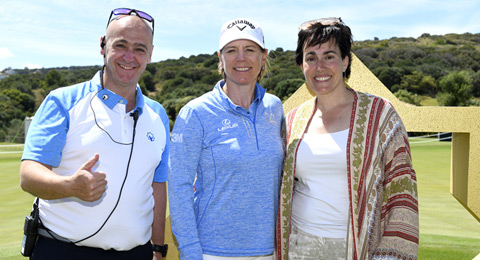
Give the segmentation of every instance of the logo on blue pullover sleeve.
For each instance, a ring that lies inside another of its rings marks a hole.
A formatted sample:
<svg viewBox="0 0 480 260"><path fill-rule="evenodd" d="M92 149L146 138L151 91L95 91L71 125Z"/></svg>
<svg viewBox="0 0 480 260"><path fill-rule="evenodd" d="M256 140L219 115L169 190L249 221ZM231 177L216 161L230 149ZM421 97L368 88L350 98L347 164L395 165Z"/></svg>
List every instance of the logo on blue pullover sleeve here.
<svg viewBox="0 0 480 260"><path fill-rule="evenodd" d="M183 143L183 134L181 133L172 133L171 136L171 141L174 143Z"/></svg>

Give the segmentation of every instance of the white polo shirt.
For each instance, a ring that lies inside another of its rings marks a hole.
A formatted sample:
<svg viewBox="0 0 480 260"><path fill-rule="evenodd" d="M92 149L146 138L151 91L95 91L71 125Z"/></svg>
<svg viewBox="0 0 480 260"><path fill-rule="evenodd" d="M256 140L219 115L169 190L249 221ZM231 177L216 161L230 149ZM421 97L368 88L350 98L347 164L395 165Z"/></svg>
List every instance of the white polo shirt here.
<svg viewBox="0 0 480 260"><path fill-rule="evenodd" d="M37 111L29 129L22 159L34 160L52 166L55 173L66 176L74 174L84 163L98 153L99 161L92 170L106 172L107 189L102 198L94 202L86 202L75 197L53 200L40 200L40 217L44 225L59 235L76 242L95 233L105 221L117 202L122 184L126 174L128 161L130 156L134 121L130 111L126 112L127 100L106 89L102 89L100 82L100 71L90 81L52 91L45 99ZM152 182L163 182L167 181L169 141L169 120L164 108L157 102L145 97L137 85L136 108L139 112L133 151L128 173L118 206L108 221L99 233L76 245L81 245L106 249L125 250L144 244L150 240L154 204Z"/></svg>

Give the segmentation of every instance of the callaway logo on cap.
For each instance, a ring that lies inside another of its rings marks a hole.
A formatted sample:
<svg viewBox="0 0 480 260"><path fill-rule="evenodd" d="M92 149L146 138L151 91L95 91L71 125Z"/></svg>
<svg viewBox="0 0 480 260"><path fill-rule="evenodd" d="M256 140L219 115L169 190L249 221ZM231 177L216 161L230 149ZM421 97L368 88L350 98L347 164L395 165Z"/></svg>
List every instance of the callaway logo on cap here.
<svg viewBox="0 0 480 260"><path fill-rule="evenodd" d="M223 47L232 41L242 39L250 40L256 43L263 49L265 49L264 38L262 30L257 22L253 20L249 19L235 19L225 23L221 28L219 46L219 50L223 49Z"/></svg>

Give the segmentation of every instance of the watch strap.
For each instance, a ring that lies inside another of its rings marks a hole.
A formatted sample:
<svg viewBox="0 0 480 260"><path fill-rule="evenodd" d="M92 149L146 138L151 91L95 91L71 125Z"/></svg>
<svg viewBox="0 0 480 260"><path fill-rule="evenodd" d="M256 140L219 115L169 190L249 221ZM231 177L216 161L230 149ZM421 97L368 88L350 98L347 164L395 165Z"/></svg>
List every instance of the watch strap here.
<svg viewBox="0 0 480 260"><path fill-rule="evenodd" d="M162 257L165 257L167 254L168 248L168 244L160 245L156 244L152 244L152 249L153 251L161 253Z"/></svg>

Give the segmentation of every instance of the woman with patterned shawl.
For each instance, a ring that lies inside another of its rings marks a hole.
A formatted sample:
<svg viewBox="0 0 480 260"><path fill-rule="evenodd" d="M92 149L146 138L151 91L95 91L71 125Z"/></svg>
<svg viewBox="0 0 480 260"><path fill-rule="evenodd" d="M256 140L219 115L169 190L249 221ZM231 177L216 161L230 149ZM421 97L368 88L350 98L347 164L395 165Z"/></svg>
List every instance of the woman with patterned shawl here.
<svg viewBox="0 0 480 260"><path fill-rule="evenodd" d="M412 164L407 132L399 116L391 103L382 98L352 90L345 82L350 75L352 35L349 27L344 24L340 18L326 18L302 23L299 31L295 62L302 68L308 87L316 93L315 97L289 112L286 119L287 127L286 139L287 149L282 179L276 235L276 252L279 259L417 259L418 249L418 209L416 177Z"/></svg>

